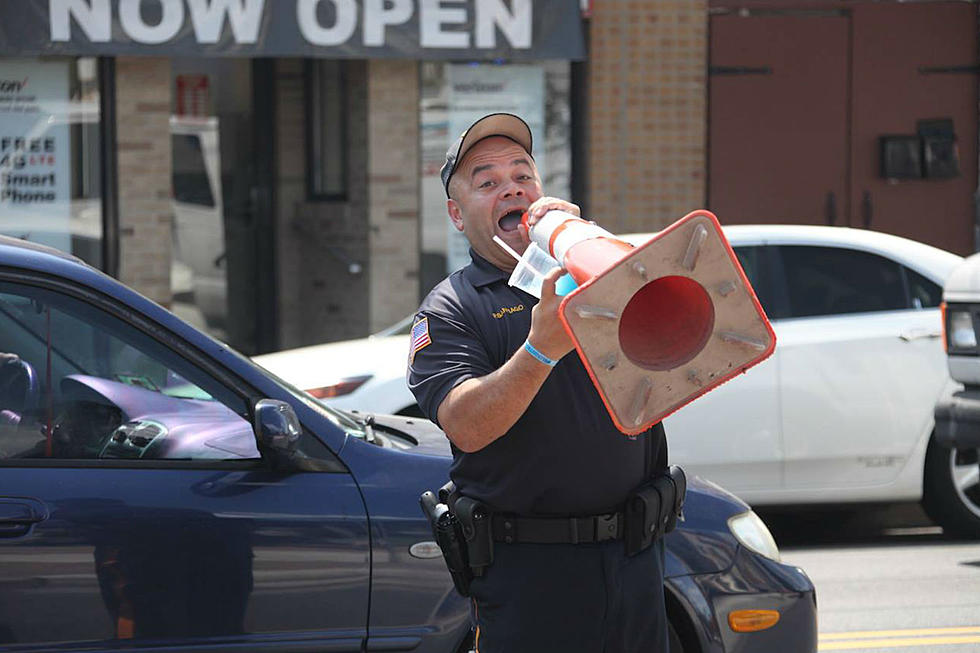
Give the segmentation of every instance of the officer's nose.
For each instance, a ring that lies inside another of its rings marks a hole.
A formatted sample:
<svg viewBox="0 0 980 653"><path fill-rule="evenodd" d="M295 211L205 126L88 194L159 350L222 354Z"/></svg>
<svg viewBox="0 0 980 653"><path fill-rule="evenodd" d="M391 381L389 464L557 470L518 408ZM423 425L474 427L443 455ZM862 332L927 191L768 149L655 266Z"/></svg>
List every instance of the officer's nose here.
<svg viewBox="0 0 980 653"><path fill-rule="evenodd" d="M518 184L512 182L506 186L503 190L503 198L517 197L521 197L525 195L525 190Z"/></svg>

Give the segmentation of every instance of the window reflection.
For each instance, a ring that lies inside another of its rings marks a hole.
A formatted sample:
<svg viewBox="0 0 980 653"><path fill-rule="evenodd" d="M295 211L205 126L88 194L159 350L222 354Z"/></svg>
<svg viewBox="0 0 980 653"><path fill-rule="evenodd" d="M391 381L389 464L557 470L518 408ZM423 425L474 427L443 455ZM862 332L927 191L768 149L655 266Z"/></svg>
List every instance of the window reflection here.
<svg viewBox="0 0 980 653"><path fill-rule="evenodd" d="M0 460L24 458L232 460L258 458L251 426L242 416L244 409L241 400L169 350L124 323L84 303L52 293L4 284L0 292Z"/></svg>
<svg viewBox="0 0 980 653"><path fill-rule="evenodd" d="M55 247L79 257L96 267L102 266L102 227L100 105L98 66L95 57L78 58L8 59L4 61L4 77L16 80L15 84L5 84L0 93L0 233Z"/></svg>

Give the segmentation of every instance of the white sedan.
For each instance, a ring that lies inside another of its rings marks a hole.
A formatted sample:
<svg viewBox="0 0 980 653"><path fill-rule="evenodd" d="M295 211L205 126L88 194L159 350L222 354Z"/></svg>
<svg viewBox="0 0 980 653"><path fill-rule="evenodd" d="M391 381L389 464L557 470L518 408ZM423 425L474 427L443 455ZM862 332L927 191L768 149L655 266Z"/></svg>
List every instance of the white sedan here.
<svg viewBox="0 0 980 653"><path fill-rule="evenodd" d="M924 473L949 477L927 487L950 488L950 480L962 475L954 455L932 443L933 409L937 400L957 388L948 375L941 339L940 303L943 283L962 257L896 236L862 230L811 226L726 226L724 230L777 332L777 349L771 358L688 405L665 421L672 461L729 489L751 503L768 505L923 500L927 510L937 503L960 500L973 494L935 491L923 496ZM405 381L410 319L389 331L366 339L310 347L256 357L257 362L333 406L365 412L419 414ZM943 524L954 531L975 530L980 524L980 506L971 506L977 524ZM643 242L649 234L626 237L634 243Z"/></svg>

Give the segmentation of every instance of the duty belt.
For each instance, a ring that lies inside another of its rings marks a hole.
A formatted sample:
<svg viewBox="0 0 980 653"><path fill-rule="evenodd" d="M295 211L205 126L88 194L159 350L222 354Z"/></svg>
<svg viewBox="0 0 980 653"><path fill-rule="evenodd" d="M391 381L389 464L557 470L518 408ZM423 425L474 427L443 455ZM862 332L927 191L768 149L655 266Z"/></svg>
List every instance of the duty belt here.
<svg viewBox="0 0 980 653"><path fill-rule="evenodd" d="M494 514L491 522L493 541L507 543L566 544L595 543L623 538L623 515L619 512L606 514L582 517L528 517L504 514Z"/></svg>

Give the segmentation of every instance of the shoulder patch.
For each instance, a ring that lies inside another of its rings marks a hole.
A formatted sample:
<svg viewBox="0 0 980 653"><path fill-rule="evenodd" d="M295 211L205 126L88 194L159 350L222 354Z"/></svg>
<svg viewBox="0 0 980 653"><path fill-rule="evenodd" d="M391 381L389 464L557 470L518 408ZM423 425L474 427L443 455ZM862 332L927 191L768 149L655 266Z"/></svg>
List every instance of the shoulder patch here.
<svg viewBox="0 0 980 653"><path fill-rule="evenodd" d="M428 322L427 316L416 320L412 327L411 336L411 347L409 359L410 364L413 360L418 351L432 343L429 333Z"/></svg>

